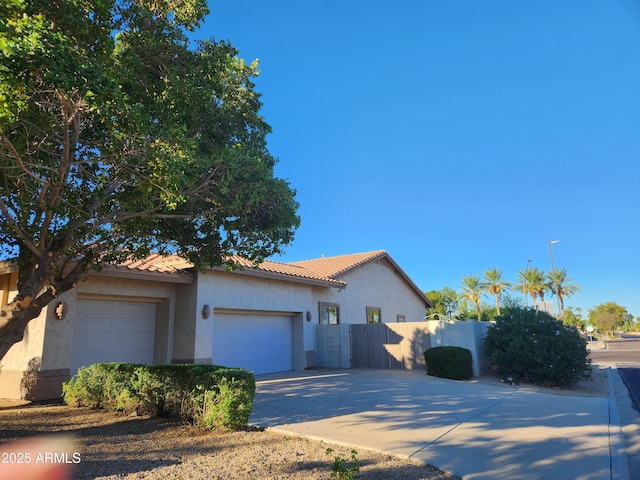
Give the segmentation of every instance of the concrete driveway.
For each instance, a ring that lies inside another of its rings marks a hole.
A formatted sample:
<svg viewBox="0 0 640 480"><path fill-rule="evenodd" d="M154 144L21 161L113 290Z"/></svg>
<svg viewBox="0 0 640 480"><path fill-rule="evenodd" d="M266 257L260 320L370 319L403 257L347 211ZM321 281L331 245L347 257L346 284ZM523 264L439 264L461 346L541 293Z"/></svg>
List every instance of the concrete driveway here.
<svg viewBox="0 0 640 480"><path fill-rule="evenodd" d="M322 370L258 376L256 397L250 423L277 431L330 442L346 444L422 461L466 479L591 479L628 478L626 462L618 437L620 427L614 423L610 428L610 414L615 420L616 412L610 410L610 399L606 397L582 397L553 395L468 381L464 382L434 378L417 371L357 370Z"/></svg>

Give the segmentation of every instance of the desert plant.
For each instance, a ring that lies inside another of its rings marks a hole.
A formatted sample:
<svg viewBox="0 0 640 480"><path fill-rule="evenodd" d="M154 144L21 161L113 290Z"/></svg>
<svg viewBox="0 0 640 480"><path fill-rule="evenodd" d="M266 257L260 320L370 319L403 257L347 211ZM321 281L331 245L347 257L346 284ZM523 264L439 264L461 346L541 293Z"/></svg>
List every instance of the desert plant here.
<svg viewBox="0 0 640 480"><path fill-rule="evenodd" d="M484 341L485 353L501 378L511 378L513 382L524 382L548 386L567 386L575 383L589 372L590 363L585 341L575 327L567 325L547 313L530 308L513 308L503 315L496 318L495 323L489 328Z"/></svg>
<svg viewBox="0 0 640 480"><path fill-rule="evenodd" d="M472 357L470 350L461 347L451 346L440 346L429 349L424 352L425 364L426 370L428 375L444 378L459 380L467 379L473 376Z"/></svg>
<svg viewBox="0 0 640 480"><path fill-rule="evenodd" d="M352 480L360 470L359 461L357 457L357 451L353 449L351 452L351 463L348 467L347 460L339 456L335 456L332 468L331 478L336 478L339 480ZM327 447L326 454L330 456L333 452L333 449Z"/></svg>

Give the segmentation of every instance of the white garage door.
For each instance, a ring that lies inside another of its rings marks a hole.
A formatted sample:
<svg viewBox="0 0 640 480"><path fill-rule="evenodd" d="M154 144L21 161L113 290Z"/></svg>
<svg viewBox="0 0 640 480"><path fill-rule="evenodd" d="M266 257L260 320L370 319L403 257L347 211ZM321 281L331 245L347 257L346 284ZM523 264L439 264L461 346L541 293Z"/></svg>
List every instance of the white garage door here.
<svg viewBox="0 0 640 480"><path fill-rule="evenodd" d="M72 342L70 369L72 376L82 366L103 362L111 362L154 363L156 320L156 303L151 303L80 299L77 304Z"/></svg>
<svg viewBox="0 0 640 480"><path fill-rule="evenodd" d="M213 334L213 363L217 365L244 368L258 374L288 371L293 369L293 353L292 320L291 316L256 314L240 314L214 313Z"/></svg>

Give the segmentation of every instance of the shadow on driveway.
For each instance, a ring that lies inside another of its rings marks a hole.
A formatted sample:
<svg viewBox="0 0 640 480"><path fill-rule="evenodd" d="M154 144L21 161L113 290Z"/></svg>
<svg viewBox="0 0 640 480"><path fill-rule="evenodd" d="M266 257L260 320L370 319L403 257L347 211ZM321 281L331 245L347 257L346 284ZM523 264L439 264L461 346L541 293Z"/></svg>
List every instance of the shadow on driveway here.
<svg viewBox="0 0 640 480"><path fill-rule="evenodd" d="M352 370L325 370L258 376L256 397L250 423L291 434L386 452L397 456L416 459L465 478L517 479L546 478L599 479L611 477L609 442L609 405L606 397L570 397L433 377L414 371L356 369Z"/></svg>

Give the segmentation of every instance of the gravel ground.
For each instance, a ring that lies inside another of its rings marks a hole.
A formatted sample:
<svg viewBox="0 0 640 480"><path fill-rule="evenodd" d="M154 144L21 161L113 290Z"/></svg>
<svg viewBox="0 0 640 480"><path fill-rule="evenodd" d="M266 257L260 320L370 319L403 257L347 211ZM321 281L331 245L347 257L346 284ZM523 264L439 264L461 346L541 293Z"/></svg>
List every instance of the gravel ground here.
<svg viewBox="0 0 640 480"><path fill-rule="evenodd" d="M63 405L39 406L25 405L16 407L7 402L0 401L0 442L1 444L24 438L58 432L71 433L78 441L79 463L73 467L73 479L141 479L246 480L251 479L296 480L330 478L334 455L350 461L352 448L254 429L228 433L214 433L183 424L175 419L128 417L108 412L83 409L71 409ZM362 449L356 449L361 468L356 479L414 480L423 479L441 480L459 478L429 466ZM607 396L607 380L605 370L594 368L593 379L583 381L571 389L561 390L520 385L516 388L534 389L560 395ZM482 377L471 381L499 385L505 388L515 388L509 385L501 384L493 377ZM334 452L329 456L325 451L330 447Z"/></svg>
<svg viewBox="0 0 640 480"><path fill-rule="evenodd" d="M156 479L233 480L264 479L294 480L330 478L334 455L350 460L351 448L258 430L251 430L227 433L214 433L183 424L175 419L128 417L107 412L84 409L71 409L65 406L27 407L0 411L0 436L4 442L50 432L71 432L81 442L77 447L81 460L74 468L73 479ZM357 479L393 479L404 480L427 479L437 480L458 478L433 468L385 455L359 449L357 455L361 465ZM328 446L334 450L330 457L326 452Z"/></svg>

